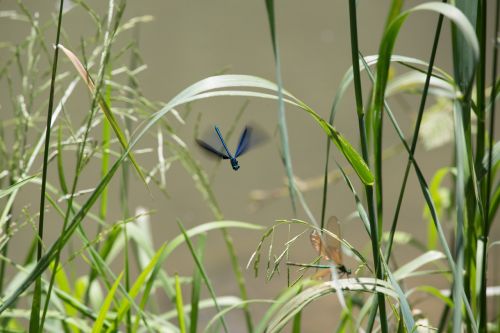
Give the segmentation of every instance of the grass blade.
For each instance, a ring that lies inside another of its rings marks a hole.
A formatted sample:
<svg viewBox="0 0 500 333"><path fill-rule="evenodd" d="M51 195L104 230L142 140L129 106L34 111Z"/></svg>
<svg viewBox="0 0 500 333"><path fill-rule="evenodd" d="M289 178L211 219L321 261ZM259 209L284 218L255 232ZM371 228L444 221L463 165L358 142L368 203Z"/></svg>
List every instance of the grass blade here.
<svg viewBox="0 0 500 333"><path fill-rule="evenodd" d="M186 333L186 326L184 318L185 316L184 311L184 307L181 287L178 274L176 272L175 277L175 282L176 298L175 296L176 302L177 316L179 324L179 328L181 333Z"/></svg>
<svg viewBox="0 0 500 333"><path fill-rule="evenodd" d="M202 264L195 251L192 244L189 236L185 229L180 221L178 221L179 228L180 228L185 241L189 249L198 269L213 300L216 308L217 312L221 312L221 308L218 304L216 294ZM223 316L221 315L220 320L225 332L227 333L228 329L225 321Z"/></svg>
<svg viewBox="0 0 500 333"><path fill-rule="evenodd" d="M35 175L29 176L17 181L17 182L4 189L0 189L0 198L4 197L18 190L23 186L27 184L36 180L39 175Z"/></svg>
<svg viewBox="0 0 500 333"><path fill-rule="evenodd" d="M46 128L42 177L42 182L40 194L40 201L38 234L37 261L40 262L42 258L43 242L45 202L45 196L48 168L48 157L50 145L50 139L53 109L55 86L55 82L57 70L59 51L57 47L54 51L49 99ZM32 301L30 321L30 332L36 333L41 329L43 329L43 324L40 328L40 310L42 293L41 286L41 274L36 278L35 287ZM64 1L60 0L56 37L56 45L59 44L62 22L62 18L63 14L62 10Z"/></svg>
<svg viewBox="0 0 500 333"><path fill-rule="evenodd" d="M281 73L281 67L279 47L277 41L274 8L274 0L266 0L266 7L270 29L273 51L274 55L276 76L279 111L279 123L282 153L288 180L289 192L291 200L293 212L296 213L295 198L295 191L296 187L295 183L295 179L293 175L292 164L288 139L288 134L285 113L285 108L283 92L283 87Z"/></svg>
<svg viewBox="0 0 500 333"><path fill-rule="evenodd" d="M193 274L192 288L191 291L191 301L190 324L190 333L196 333L197 331L198 320L199 306L201 286L201 281L202 277L200 272L197 268ZM199 258L200 262L203 262L203 258L206 240L206 235L201 233L198 239L197 254Z"/></svg>
<svg viewBox="0 0 500 333"><path fill-rule="evenodd" d="M118 277L113 285L109 291L103 303L100 311L96 321L95 322L92 329L92 333L99 333L103 332L103 328L104 320L105 320L112 302L113 302L114 296L123 275L123 271Z"/></svg>

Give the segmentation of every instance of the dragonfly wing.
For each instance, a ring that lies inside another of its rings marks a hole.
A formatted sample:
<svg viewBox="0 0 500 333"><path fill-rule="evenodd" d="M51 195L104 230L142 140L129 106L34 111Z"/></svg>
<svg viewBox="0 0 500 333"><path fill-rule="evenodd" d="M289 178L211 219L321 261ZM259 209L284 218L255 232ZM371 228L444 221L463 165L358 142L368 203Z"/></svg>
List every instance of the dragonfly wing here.
<svg viewBox="0 0 500 333"><path fill-rule="evenodd" d="M235 153L235 157L237 157L244 153L248 148L248 146L250 141L250 137L252 132L252 128L250 127L246 126L240 137L240 139Z"/></svg>
<svg viewBox="0 0 500 333"><path fill-rule="evenodd" d="M225 159L229 159L228 155L217 149L212 146L204 141L199 139L196 139L196 143L207 152L211 153L213 157L214 155L217 156L218 158Z"/></svg>
<svg viewBox="0 0 500 333"><path fill-rule="evenodd" d="M267 134L256 125L249 125L245 127L242 133L235 153L235 158L245 153L247 150L265 142L268 138Z"/></svg>
<svg viewBox="0 0 500 333"><path fill-rule="evenodd" d="M327 223L327 229L338 238L333 237L330 235L326 235L326 251L331 261L332 260L338 265L343 265L342 255L341 248L341 241L340 243L341 235L340 224L336 216L331 216Z"/></svg>
<svg viewBox="0 0 500 333"><path fill-rule="evenodd" d="M327 255L326 249L321 238L320 234L317 230L313 230L310 235L310 240L311 244L314 249L323 259L328 260L331 258Z"/></svg>

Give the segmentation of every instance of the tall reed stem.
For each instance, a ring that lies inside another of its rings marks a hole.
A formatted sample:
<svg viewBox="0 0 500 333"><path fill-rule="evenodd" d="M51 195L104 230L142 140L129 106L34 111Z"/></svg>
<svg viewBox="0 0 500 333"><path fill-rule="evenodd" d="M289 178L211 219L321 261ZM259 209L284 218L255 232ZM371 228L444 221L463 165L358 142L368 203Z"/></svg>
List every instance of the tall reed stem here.
<svg viewBox="0 0 500 333"><path fill-rule="evenodd" d="M54 102L55 82L56 78L59 52L58 46L60 39L61 28L62 24L63 8L64 1L60 0L56 37L51 77L51 83L50 87L48 109L46 127L43 161L42 179L40 197L38 233L37 258L37 262L42 258L43 246L44 223L45 211L45 199L48 168L48 158L50 146L50 140L52 117ZM40 322L40 310L42 293L41 286L41 275L39 275L36 280L34 293L32 301L30 320L30 333L38 333Z"/></svg>

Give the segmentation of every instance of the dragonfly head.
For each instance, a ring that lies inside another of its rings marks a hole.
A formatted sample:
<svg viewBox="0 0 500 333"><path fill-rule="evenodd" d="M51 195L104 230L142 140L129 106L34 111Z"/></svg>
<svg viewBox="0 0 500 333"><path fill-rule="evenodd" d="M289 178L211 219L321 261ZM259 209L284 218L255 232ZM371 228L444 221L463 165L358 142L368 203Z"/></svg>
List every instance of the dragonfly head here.
<svg viewBox="0 0 500 333"><path fill-rule="evenodd" d="M231 164L231 165L234 171L237 171L240 167L237 160L235 159L237 158L233 158L230 160Z"/></svg>

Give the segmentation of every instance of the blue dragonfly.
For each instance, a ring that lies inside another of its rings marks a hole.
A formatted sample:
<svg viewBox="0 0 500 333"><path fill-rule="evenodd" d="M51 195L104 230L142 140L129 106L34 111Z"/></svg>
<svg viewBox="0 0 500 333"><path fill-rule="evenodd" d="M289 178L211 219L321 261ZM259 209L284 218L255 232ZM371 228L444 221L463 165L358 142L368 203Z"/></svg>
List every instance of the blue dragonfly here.
<svg viewBox="0 0 500 333"><path fill-rule="evenodd" d="M217 141L212 144L210 144L203 140L195 139L198 145L213 156L222 159L229 159L233 170L236 171L240 168L237 158L246 152L250 148L264 141L265 139L265 134L254 127L256 126L246 126L241 134L238 145L233 156L227 146L220 130L216 125L214 127L217 137L210 141Z"/></svg>

